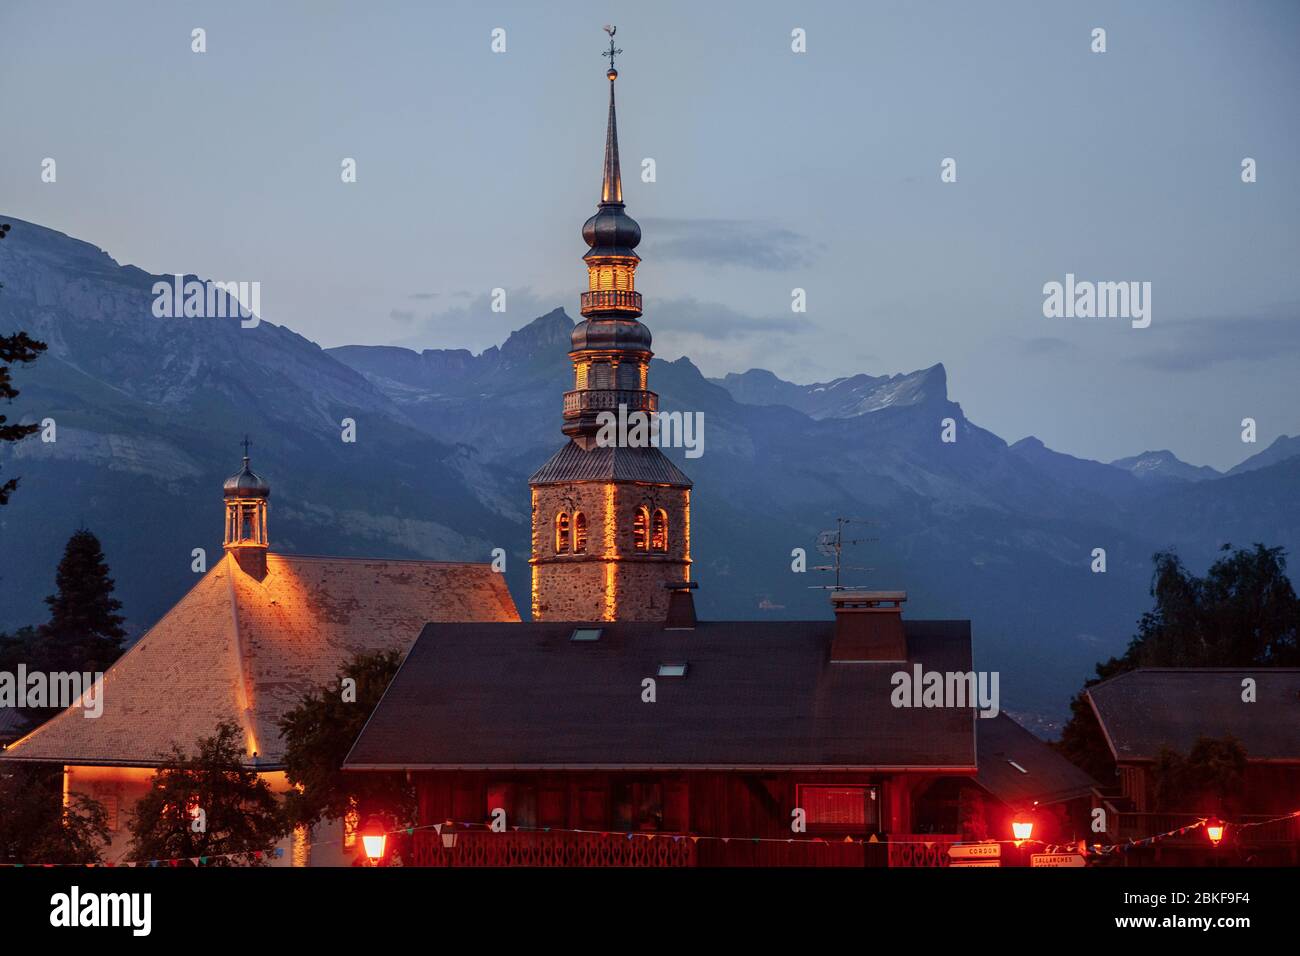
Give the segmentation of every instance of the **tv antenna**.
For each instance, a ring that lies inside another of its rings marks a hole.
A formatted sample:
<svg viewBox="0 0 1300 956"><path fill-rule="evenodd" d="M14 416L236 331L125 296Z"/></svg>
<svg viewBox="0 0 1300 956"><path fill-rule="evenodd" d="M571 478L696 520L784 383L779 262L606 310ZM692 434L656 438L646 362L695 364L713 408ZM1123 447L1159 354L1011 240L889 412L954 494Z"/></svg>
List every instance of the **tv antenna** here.
<svg viewBox="0 0 1300 956"><path fill-rule="evenodd" d="M877 538L868 538L846 539L844 535L846 525L853 523L872 525L875 523L864 519L839 516L836 520L836 529L823 531L818 534L816 546L819 553L834 560L833 565L813 566L812 570L834 572L835 576L835 585L815 585L810 587L814 589L844 590L853 587L841 584L841 575L843 571L875 571L873 567L849 566L843 564L843 549L848 546L877 541Z"/></svg>

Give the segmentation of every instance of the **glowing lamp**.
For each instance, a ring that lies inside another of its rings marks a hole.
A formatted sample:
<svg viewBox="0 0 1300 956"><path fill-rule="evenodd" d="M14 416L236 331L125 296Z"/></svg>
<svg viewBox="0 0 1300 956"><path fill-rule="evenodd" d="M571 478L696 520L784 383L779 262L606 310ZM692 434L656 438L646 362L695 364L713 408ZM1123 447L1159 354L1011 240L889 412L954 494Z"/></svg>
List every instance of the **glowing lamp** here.
<svg viewBox="0 0 1300 956"><path fill-rule="evenodd" d="M1218 846L1224 837L1226 827L1222 820L1215 818L1206 821L1205 826L1208 838L1214 846Z"/></svg>
<svg viewBox="0 0 1300 956"><path fill-rule="evenodd" d="M377 817L370 817L362 833L362 841L365 854L372 866L378 866L384 855L386 846L386 834L383 821Z"/></svg>
<svg viewBox="0 0 1300 956"><path fill-rule="evenodd" d="M1032 821L1026 818L1012 821L1012 830L1017 846L1022 843L1031 839L1034 825Z"/></svg>

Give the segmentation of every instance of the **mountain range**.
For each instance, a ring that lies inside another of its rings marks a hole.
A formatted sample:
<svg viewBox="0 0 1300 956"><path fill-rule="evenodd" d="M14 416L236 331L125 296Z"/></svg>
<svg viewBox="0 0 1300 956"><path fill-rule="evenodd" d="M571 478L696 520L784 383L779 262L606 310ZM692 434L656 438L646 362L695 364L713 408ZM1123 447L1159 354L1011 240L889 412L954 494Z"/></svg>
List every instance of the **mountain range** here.
<svg viewBox="0 0 1300 956"><path fill-rule="evenodd" d="M18 420L55 419L56 442L33 437L0 451L0 475L22 479L10 505L0 511L0 629L40 622L63 542L82 523L100 535L129 621L137 632L151 624L194 583L193 549L204 548L209 563L221 553L221 480L238 469L241 436L251 435L254 468L272 483L271 546L297 553L488 560L494 547L507 550L507 579L523 612L528 607L529 475L562 444L560 398L573 374L566 353L574 320L560 308L525 323L500 346L483 351L356 346L326 349L266 319L251 329L232 319L159 319L151 313L153 276L67 235L11 218L13 229L0 252L0 330L25 329L50 347L36 363L15 370ZM705 454L696 460L665 450L694 479L692 541L701 617L744 619L827 617L826 573L792 571L795 549L805 549L810 567L828 561L815 548L818 533L851 516L845 583L908 590L908 616L971 619L978 666L1002 671L1003 707L1049 730L1096 661L1123 650L1150 598L1151 554L1174 547L1192 569L1203 570L1225 543L1300 546L1300 439L1283 437L1223 475L1158 450L1108 463L1072 457L1029 437L1011 445L968 419L949 395L944 365L892 376L858 375L810 385L792 384L761 368L709 379L687 358L653 362L649 380L664 409L705 413ZM1096 547L1106 549L1106 573L1090 571ZM356 421L356 442L340 440L345 417ZM941 440L942 422L950 417L956 441Z"/></svg>

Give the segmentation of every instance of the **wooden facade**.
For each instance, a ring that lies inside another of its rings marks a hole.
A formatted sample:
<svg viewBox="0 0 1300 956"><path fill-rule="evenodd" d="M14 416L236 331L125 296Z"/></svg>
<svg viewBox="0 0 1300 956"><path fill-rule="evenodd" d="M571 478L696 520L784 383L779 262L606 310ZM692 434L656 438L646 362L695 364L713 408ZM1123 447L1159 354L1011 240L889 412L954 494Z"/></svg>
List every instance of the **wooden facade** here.
<svg viewBox="0 0 1300 956"><path fill-rule="evenodd" d="M934 831L946 818L918 819L915 809L942 805L918 799L938 783L970 779L953 773L772 772L712 771L533 771L529 772L425 771L414 773L421 826L451 822L442 835L428 830L417 834L414 862L418 865L771 866L842 866L887 865L889 834L922 834L920 841L944 845L958 840L956 833ZM504 833L459 824L489 824L497 809L504 811ZM925 866L923 854L900 850L894 858ZM806 830L793 830L796 808L805 811ZM845 837L880 840L879 845L843 842ZM928 866L943 863L933 852ZM755 839L796 842L754 843Z"/></svg>

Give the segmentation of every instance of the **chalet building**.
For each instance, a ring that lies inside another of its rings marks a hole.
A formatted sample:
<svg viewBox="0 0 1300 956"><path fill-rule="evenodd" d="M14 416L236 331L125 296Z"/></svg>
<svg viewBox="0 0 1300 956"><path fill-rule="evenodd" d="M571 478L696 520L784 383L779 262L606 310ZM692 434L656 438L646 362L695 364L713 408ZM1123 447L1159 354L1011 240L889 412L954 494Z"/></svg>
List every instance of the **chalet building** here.
<svg viewBox="0 0 1300 956"><path fill-rule="evenodd" d="M832 618L807 622L697 622L690 576L690 480L656 448L611 444L599 436L601 411L656 411L658 397L646 385L652 343L634 281L640 228L625 212L620 178L611 55L609 108L600 204L583 229L589 285L571 341L575 388L563 396L565 446L532 477L532 621L528 623L431 623L425 628L344 764L349 772L408 772L416 785L421 827L453 825L414 834L414 862L421 865L818 865L882 863L944 865L947 846L971 830L1007 838L1011 814L1038 805L1071 805L1048 823L1063 840L1075 838L1094 783L1007 717L979 718L972 706L903 708L890 701L897 671L972 672L970 622L904 620L902 592L835 592ZM504 833L482 828L496 818Z"/></svg>
<svg viewBox="0 0 1300 956"><path fill-rule="evenodd" d="M946 846L964 837L1009 836L1011 815L1038 805L1045 839L1080 838L1094 782L1006 716L981 719L971 707L902 708L891 703L892 675L920 664L927 670L966 673L972 670L969 622L903 620L898 593L837 592L833 620L806 622L695 622L689 611L690 590L682 589L686 612L663 622L538 622L514 624L428 624L345 762L348 771L408 771L417 786L420 824L487 824L500 809L510 833L464 828L449 847L434 830L416 833L415 862L426 865L575 864L612 865L862 865L874 862L943 865ZM806 814L806 835L827 837L827 843L787 843L797 809ZM886 841L879 847L843 842L845 836ZM627 834L678 837L656 841L625 838ZM1058 816L1043 811L1057 803L1071 806ZM964 807L981 816L973 828Z"/></svg>
<svg viewBox="0 0 1300 956"><path fill-rule="evenodd" d="M7 747L1 759L63 764L66 792L86 794L106 806L113 838L104 858L111 863L126 859L131 809L148 788L150 778L175 743L191 753L197 739L211 736L219 722L232 721L242 729L247 760L279 793L287 789L278 720L311 690L333 681L341 665L358 652L394 649L405 653L427 621L516 621L520 619L501 575L482 564L283 555L270 551L267 524L270 487L252 471L246 455L241 470L225 482L224 557L104 675L102 716L89 720L79 707L70 708ZM338 823L284 842L283 863L343 863L355 855L355 833Z"/></svg>
<svg viewBox="0 0 1300 956"><path fill-rule="evenodd" d="M1212 814L1238 822L1263 821L1300 809L1300 668L1243 668L1141 668L1101 682L1088 689L1085 695L1099 723L1116 765L1117 783L1106 795L1113 843L1174 830ZM1226 806L1180 807L1178 813L1156 805L1157 762L1166 748L1186 757L1200 738L1220 739L1231 736L1244 750L1247 763L1239 798L1230 797ZM1300 817L1238 831L1220 856L1274 863L1300 864ZM1171 838L1129 855L1133 863L1195 864L1214 858L1200 833L1183 838ZM1245 701L1246 681L1253 681L1254 701Z"/></svg>

